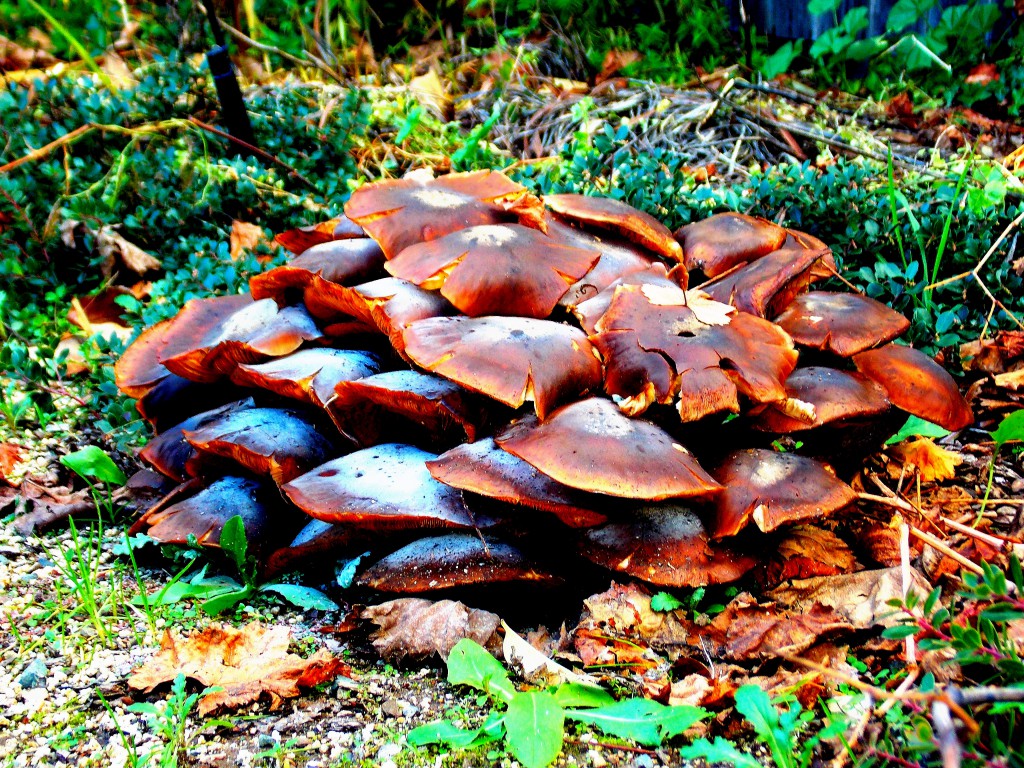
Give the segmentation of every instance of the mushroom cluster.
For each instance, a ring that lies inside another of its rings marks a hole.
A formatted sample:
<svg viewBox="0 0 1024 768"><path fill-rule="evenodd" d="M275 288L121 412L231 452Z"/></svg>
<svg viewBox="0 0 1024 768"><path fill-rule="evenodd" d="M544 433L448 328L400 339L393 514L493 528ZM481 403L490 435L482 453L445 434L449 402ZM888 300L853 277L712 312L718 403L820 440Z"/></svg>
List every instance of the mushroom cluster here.
<svg viewBox="0 0 1024 768"><path fill-rule="evenodd" d="M117 382L158 432L140 456L180 486L139 517L134 527L163 542L217 546L224 522L239 514L265 575L370 550L374 556L358 580L377 590L412 593L483 583L558 583L587 563L662 586L693 586L737 580L762 560L766 533L835 513L856 499L841 470L894 432L906 412L957 431L973 419L951 376L923 353L892 342L909 328L905 318L867 296L810 289L836 271L830 249L814 238L741 213L716 215L672 232L654 218L614 199L561 194L540 199L498 172L386 180L358 188L345 207L345 217L277 237L296 257L250 281L250 294L191 300L176 317L145 330L116 365ZM774 451L772 442L789 433L800 437L801 452Z"/></svg>

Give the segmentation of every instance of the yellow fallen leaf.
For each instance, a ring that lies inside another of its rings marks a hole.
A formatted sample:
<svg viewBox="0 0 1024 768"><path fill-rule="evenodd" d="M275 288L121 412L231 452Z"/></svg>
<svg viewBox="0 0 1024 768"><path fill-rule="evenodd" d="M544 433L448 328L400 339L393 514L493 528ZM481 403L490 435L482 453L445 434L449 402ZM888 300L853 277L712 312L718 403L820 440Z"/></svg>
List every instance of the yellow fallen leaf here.
<svg viewBox="0 0 1024 768"><path fill-rule="evenodd" d="M955 468L963 461L959 455L937 445L929 438L920 438L916 440L898 444L890 449L891 455L906 465L912 465L917 467L923 481L931 481L952 479L955 475Z"/></svg>
<svg viewBox="0 0 1024 768"><path fill-rule="evenodd" d="M262 242L267 242L267 238L263 228L257 225L233 219L230 237L230 257L233 261L241 258L243 249L252 249Z"/></svg>

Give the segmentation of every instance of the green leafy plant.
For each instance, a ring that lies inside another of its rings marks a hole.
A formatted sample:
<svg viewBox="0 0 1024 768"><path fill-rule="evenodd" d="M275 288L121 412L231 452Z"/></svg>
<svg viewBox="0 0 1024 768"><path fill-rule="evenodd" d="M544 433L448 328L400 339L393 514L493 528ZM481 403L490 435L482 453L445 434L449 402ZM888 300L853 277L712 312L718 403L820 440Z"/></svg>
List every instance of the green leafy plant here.
<svg viewBox="0 0 1024 768"><path fill-rule="evenodd" d="M992 454L989 460L985 492L981 503L979 507L978 520L982 517L988 503L994 479L995 466L998 455L1004 445L1008 442L1024 441L1024 408L1004 417L1001 421L996 430L991 433L993 444Z"/></svg>
<svg viewBox="0 0 1024 768"><path fill-rule="evenodd" d="M220 548L238 571L241 582L227 576L206 576L206 566L189 579L183 578L186 571L192 566L190 562L149 601L153 605L165 605L185 599L202 600L201 609L209 615L218 615L257 594L274 594L304 610L337 610L338 606L319 590L301 585L276 582L259 583L255 558L248 554L248 546L242 518L236 515L225 523L219 539Z"/></svg>
<svg viewBox="0 0 1024 768"><path fill-rule="evenodd" d="M474 729L462 728L449 721L438 721L413 729L406 738L414 746L441 744L460 749L472 749L504 739L510 752L527 768L542 768L553 762L561 750L566 720L590 724L611 735L650 746L659 746L667 739L682 733L708 714L704 709L688 706L668 707L646 699L633 699L618 701L602 689L577 683L564 683L546 690L517 691L502 664L471 639L463 639L453 648L448 659L448 681L457 685L467 685L482 691L497 705L505 707L504 711L492 711L480 726Z"/></svg>
<svg viewBox="0 0 1024 768"><path fill-rule="evenodd" d="M129 706L128 711L145 716L149 726L162 741L162 746L145 755L142 764L149 765L153 760L161 768L177 768L184 752L186 743L188 716L203 697L220 690L219 688L208 688L200 693L188 693L184 674L179 673L172 682L170 696L164 701L156 704L145 702L139 702ZM229 721L217 720L207 722L207 726L233 726Z"/></svg>
<svg viewBox="0 0 1024 768"><path fill-rule="evenodd" d="M774 701L757 685L749 684L741 687L735 692L735 708L753 729L759 740L769 749L773 763L778 768L807 768L813 761L816 748L823 739L830 739L842 732L843 723L839 721L810 735L806 733L815 713L804 709L791 697L782 697ZM755 768L761 764L749 755L741 752L727 740L719 737L712 741L701 738L681 750L683 757L689 759L703 758L711 763L723 762L744 768Z"/></svg>

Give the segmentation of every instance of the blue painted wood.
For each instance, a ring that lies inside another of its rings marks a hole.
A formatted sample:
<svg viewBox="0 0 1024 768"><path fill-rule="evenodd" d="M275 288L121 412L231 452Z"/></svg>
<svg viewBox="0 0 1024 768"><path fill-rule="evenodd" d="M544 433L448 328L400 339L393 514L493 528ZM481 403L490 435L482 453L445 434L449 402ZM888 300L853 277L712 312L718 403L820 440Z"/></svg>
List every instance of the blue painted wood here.
<svg viewBox="0 0 1024 768"><path fill-rule="evenodd" d="M806 38L815 39L835 24L829 14L813 16L807 11L807 0L742 0L750 19L759 31L776 37L789 39ZM897 0L844 0L837 13L840 19L850 10L856 7L867 7L869 12L869 24L867 35L872 36L884 33L888 15ZM955 5L963 4L966 0L940 0L929 12L927 19L921 21L913 31L924 32L938 23L945 8ZM740 22L740 0L723 0L735 24ZM992 4L999 0L978 0L984 4Z"/></svg>

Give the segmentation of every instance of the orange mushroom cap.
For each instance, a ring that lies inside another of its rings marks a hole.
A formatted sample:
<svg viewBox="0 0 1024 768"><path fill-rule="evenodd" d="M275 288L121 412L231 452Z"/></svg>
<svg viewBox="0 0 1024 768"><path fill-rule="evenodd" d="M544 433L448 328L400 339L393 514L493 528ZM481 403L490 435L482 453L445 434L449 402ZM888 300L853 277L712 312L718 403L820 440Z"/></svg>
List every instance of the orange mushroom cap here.
<svg viewBox="0 0 1024 768"><path fill-rule="evenodd" d="M464 314L478 316L496 314L544 318L549 315L572 283L585 275L598 259L600 253L563 244L534 229L517 224L472 226L428 242L412 245L386 264L387 272L428 289L436 289Z"/></svg>
<svg viewBox="0 0 1024 768"><path fill-rule="evenodd" d="M559 408L543 423L529 416L509 426L494 439L501 448L524 460L563 485L585 491L620 497L647 500L711 495L721 490L721 486L702 469L694 457L667 433L650 422L625 416L612 402L604 398L593 397Z"/></svg>
<svg viewBox="0 0 1024 768"><path fill-rule="evenodd" d="M767 220L738 213L722 213L681 227L674 235L684 251L684 263L688 269L699 269L710 278L716 277L745 262L752 261L780 248L788 236L785 229Z"/></svg>
<svg viewBox="0 0 1024 768"><path fill-rule="evenodd" d="M826 465L812 459L794 454L761 449L750 449L735 452L727 456L711 473L726 489L715 497L716 516L711 537L718 538L735 535L752 519L763 532L769 532L787 523L826 516L852 503L858 497L854 490L835 476Z"/></svg>
<svg viewBox="0 0 1024 768"><path fill-rule="evenodd" d="M584 557L604 567L660 586L679 587L694 587L735 581L758 563L757 558L720 543L712 543L701 519L689 508L673 502L641 507L629 513L629 520L611 522L603 526L587 530L581 538L579 550Z"/></svg>
<svg viewBox="0 0 1024 768"><path fill-rule="evenodd" d="M249 365L241 364L231 373L231 380L237 384L262 388L283 396L307 402L323 408L333 397L336 385L340 382L371 376L380 372L381 364L378 354L366 351L318 348L303 350L264 363Z"/></svg>
<svg viewBox="0 0 1024 768"><path fill-rule="evenodd" d="M185 440L185 431L197 429L208 423L213 422L230 413L256 406L251 398L247 398L197 414L170 428L150 440L141 450L139 454L140 458L159 472L179 482L185 482L189 475L187 469L189 459L195 455L196 449Z"/></svg>
<svg viewBox="0 0 1024 768"><path fill-rule="evenodd" d="M452 432L458 432L461 439L474 440L479 429L488 420L479 398L448 379L430 374L408 370L400 370L376 374L355 380L339 381L335 388L335 397L330 401L329 412L341 432L361 445L371 445L379 440L379 419L374 412L387 412L410 420L423 427L439 442L444 442Z"/></svg>
<svg viewBox="0 0 1024 768"><path fill-rule="evenodd" d="M882 303L858 294L815 291L800 295L790 303L775 320L799 345L831 352L842 357L848 357L889 341L903 334L910 326L909 320Z"/></svg>
<svg viewBox="0 0 1024 768"><path fill-rule="evenodd" d="M347 239L364 238L366 235L362 228L345 216L341 216L310 226L302 227L282 232L275 236L274 242L295 254L301 254L313 247L324 243Z"/></svg>
<svg viewBox="0 0 1024 768"><path fill-rule="evenodd" d="M186 545L193 536L201 546L217 549L223 528L229 519L239 515L242 519L249 551L259 553L268 549L283 536L287 539L300 521L301 515L291 515L273 485L261 480L227 476L213 481L206 487L201 487L199 481L193 480L173 491L138 519L129 531L133 534L142 531L163 544Z"/></svg>
<svg viewBox="0 0 1024 768"><path fill-rule="evenodd" d="M839 421L877 416L888 410L890 403L883 389L863 375L819 366L797 369L786 381L786 399L768 407L753 419L754 429L782 434L802 431Z"/></svg>
<svg viewBox="0 0 1024 768"><path fill-rule="evenodd" d="M880 348L859 353L852 358L859 371L880 385L896 407L954 432L969 425L975 420L970 407L960 393L955 381L940 365L919 350L893 343Z"/></svg>
<svg viewBox="0 0 1024 768"><path fill-rule="evenodd" d="M382 276L385 260L381 248L370 237L335 241L313 246L286 264L255 276L249 280L250 291L254 299L273 298L280 306L288 303L288 292L293 291L300 292L317 276L326 281L344 285L365 282Z"/></svg>
<svg viewBox="0 0 1024 768"><path fill-rule="evenodd" d="M619 200L607 197L598 197L575 194L554 194L543 197L545 205L559 215L575 222L611 230L674 262L680 262L684 259L682 249L668 228L654 217Z"/></svg>
<svg viewBox="0 0 1024 768"><path fill-rule="evenodd" d="M471 226L502 223L515 219L499 203L526 193L525 189L500 173L491 171L477 171L469 173L455 173L435 179L409 178L380 181L362 186L352 194L345 206L346 214L368 232L381 246L387 258L392 259L412 244L433 240Z"/></svg>
<svg viewBox="0 0 1024 768"><path fill-rule="evenodd" d="M617 288L611 306L597 324L597 335L590 337L606 361L605 389L609 393L626 399L619 406L631 415L643 412L653 402L669 403L678 392L677 408L683 421L693 421L723 410L738 412L740 393L758 403L779 401L786 397L785 380L796 365L797 354L788 335L774 324L709 299L701 292L651 286L623 285Z"/></svg>
<svg viewBox="0 0 1024 768"><path fill-rule="evenodd" d="M816 251L801 249L780 249L719 277L701 286L702 290L714 299L734 306L743 311L762 318L773 317L793 300L811 284L814 266L830 251Z"/></svg>
<svg viewBox="0 0 1024 768"><path fill-rule="evenodd" d="M212 456L230 460L258 475L271 477L279 486L321 464L340 451L334 441L321 434L313 422L297 411L273 408L250 408L228 412L215 420L183 432L184 439L199 452L189 460L190 466L194 461L197 468L201 467L205 457Z"/></svg>
<svg viewBox="0 0 1024 768"><path fill-rule="evenodd" d="M588 527L604 523L608 518L596 509L606 505L607 501L559 483L518 457L499 448L492 437L458 446L427 462L427 468L435 479L459 489L512 504L521 505L555 514L568 527Z"/></svg>
<svg viewBox="0 0 1024 768"><path fill-rule="evenodd" d="M248 294L192 300L176 315L158 358L172 372L194 381L211 382L229 374L239 363L250 363L291 353L304 342L321 338L322 334L303 307L289 307L279 310L276 303L269 299L254 302Z"/></svg>
<svg viewBox="0 0 1024 768"><path fill-rule="evenodd" d="M558 405L600 387L601 366L591 345L579 329L547 320L513 317L446 317L419 321L411 324L404 332L405 352L419 366L515 408L532 398L538 416L543 418Z"/></svg>
<svg viewBox="0 0 1024 768"><path fill-rule="evenodd" d="M419 539L380 560L364 572L358 579L359 585L387 592L419 593L483 583L488 584L522 582L557 584L563 580L528 559L519 549L509 544L495 540L483 541L478 535L457 533Z"/></svg>
<svg viewBox="0 0 1024 768"><path fill-rule="evenodd" d="M409 445L390 443L357 451L322 465L284 485L281 489L291 501L312 517L329 522L345 522L380 530L397 530L443 528L477 528L477 522L465 504L461 492L434 479L427 470L425 462L437 456Z"/></svg>
<svg viewBox="0 0 1024 768"><path fill-rule="evenodd" d="M681 288L685 289L685 285L677 282L675 278L680 275L675 270L669 271L662 263L655 263L644 269L628 273L614 280L596 294L585 298L573 308L572 312L584 330L591 335L595 333L597 323L610 307L615 294L615 289L622 285L649 285L660 286L668 289ZM685 278L686 272L681 273Z"/></svg>
<svg viewBox="0 0 1024 768"><path fill-rule="evenodd" d="M116 384L120 391L129 396L137 399L142 397L159 382L171 373L158 359L173 323L173 319L168 319L146 328L123 353L114 366Z"/></svg>

